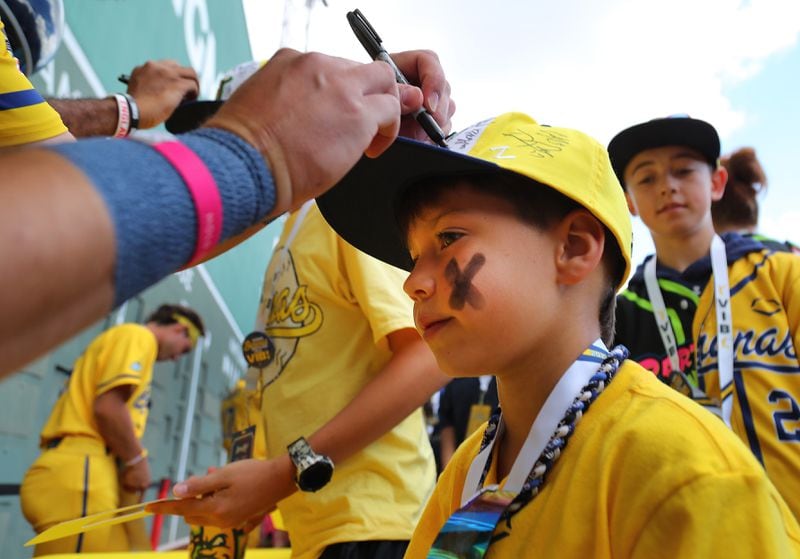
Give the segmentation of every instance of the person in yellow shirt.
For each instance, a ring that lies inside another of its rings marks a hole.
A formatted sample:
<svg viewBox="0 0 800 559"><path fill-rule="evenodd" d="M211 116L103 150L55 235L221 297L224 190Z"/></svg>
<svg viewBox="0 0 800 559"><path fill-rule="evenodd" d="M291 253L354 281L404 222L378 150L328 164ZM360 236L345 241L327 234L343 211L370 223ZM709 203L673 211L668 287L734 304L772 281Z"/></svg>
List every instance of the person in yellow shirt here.
<svg viewBox="0 0 800 559"><path fill-rule="evenodd" d="M37 533L59 522L119 507L121 490L142 494L151 482L147 451L140 442L145 430L149 407L153 366L156 361L175 360L191 351L204 331L204 326L198 314L187 307L165 304L150 315L144 325L128 323L110 328L94 339L77 361L63 392L57 401L40 435L41 454L26 473L20 491L22 511ZM128 551L130 546L122 525L38 545L34 554L100 551Z"/></svg>
<svg viewBox="0 0 800 559"><path fill-rule="evenodd" d="M632 228L625 197L603 146L579 131L539 124L525 114L509 113L476 124L449 139L450 151L400 138L376 160L362 159L340 183L316 201L328 223L349 243L384 261L411 271L404 288L413 301L416 326L446 373L458 377L495 373L501 411L461 445L440 478L412 538L405 559L442 557L461 558L616 557L620 558L795 557L800 553L800 525L756 459L722 421L629 359L623 346L612 347L615 293L624 283L631 266Z"/></svg>

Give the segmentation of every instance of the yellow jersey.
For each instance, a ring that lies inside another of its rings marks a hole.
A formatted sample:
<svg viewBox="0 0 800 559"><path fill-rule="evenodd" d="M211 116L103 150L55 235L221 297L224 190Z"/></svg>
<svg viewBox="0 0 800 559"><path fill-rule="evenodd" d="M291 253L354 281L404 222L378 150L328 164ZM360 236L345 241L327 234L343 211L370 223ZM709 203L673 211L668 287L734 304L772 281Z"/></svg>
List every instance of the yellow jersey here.
<svg viewBox="0 0 800 559"><path fill-rule="evenodd" d="M154 334L145 326L137 324L123 324L109 329L94 339L76 362L64 391L57 401L41 433L41 445L45 446L48 441L69 436L89 437L104 442L96 423L93 406L97 397L117 386L134 384L135 388L128 405L135 433L139 440L143 436L149 411L152 371L158 352L158 345Z"/></svg>

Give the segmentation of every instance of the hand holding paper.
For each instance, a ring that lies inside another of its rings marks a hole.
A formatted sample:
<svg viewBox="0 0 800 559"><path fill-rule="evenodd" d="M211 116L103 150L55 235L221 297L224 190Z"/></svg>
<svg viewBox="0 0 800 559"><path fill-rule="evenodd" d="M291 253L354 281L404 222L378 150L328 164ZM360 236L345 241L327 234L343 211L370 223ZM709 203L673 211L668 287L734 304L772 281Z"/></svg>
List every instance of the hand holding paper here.
<svg viewBox="0 0 800 559"><path fill-rule="evenodd" d="M178 499L148 504L147 510L159 514L175 514L183 516L188 524L209 525L224 528L239 527L255 517L273 510L277 502L297 490L293 478L294 467L286 455L270 460L248 459L230 463L204 476L193 476L175 486L173 492Z"/></svg>

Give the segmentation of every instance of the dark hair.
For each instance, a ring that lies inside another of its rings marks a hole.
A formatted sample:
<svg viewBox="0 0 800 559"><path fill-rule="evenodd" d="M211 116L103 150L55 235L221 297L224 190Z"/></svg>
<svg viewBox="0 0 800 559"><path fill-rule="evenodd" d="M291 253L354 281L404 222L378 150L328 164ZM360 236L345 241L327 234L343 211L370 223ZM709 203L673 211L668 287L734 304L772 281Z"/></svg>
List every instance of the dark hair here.
<svg viewBox="0 0 800 559"><path fill-rule="evenodd" d="M198 329L201 336L205 334L204 324L199 315L193 310L185 306L168 304L163 304L147 317L146 323L153 322L157 324L167 325L176 323L175 314L184 317L193 323Z"/></svg>
<svg viewBox="0 0 800 559"><path fill-rule="evenodd" d="M767 187L767 177L757 157L754 149L750 147L745 147L721 158L720 162L727 170L729 175L724 193L721 199L713 203L711 208L712 216L715 228L722 231L739 228L755 227L758 222L759 209L756 196Z"/></svg>
<svg viewBox="0 0 800 559"><path fill-rule="evenodd" d="M447 189L457 181L463 181L472 188L509 201L521 219L540 230L547 230L559 222L571 212L584 206L550 187L511 172L475 173L461 176L431 177L420 181L407 188L401 195L395 208L395 216L403 238L407 238L408 227L412 220L420 215L424 208L438 201ZM609 346L613 343L615 325L616 287L625 271L625 263L616 239L603 224L606 241L603 257L603 264L607 280L599 306L599 322L603 341Z"/></svg>

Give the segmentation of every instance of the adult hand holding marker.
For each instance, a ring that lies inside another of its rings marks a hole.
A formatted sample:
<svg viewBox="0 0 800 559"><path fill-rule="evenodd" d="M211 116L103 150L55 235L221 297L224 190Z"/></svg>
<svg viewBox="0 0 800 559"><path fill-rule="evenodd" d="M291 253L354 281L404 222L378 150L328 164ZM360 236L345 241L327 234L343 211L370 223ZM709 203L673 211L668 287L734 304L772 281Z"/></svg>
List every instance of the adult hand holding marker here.
<svg viewBox="0 0 800 559"><path fill-rule="evenodd" d="M373 60L379 60L385 62L391 66L395 74L397 83L409 85L409 82L382 45L381 39L375 30L360 11L358 9L347 13L347 18L350 25L359 41ZM428 111L423 106L412 115L435 144L448 148L445 134Z"/></svg>

